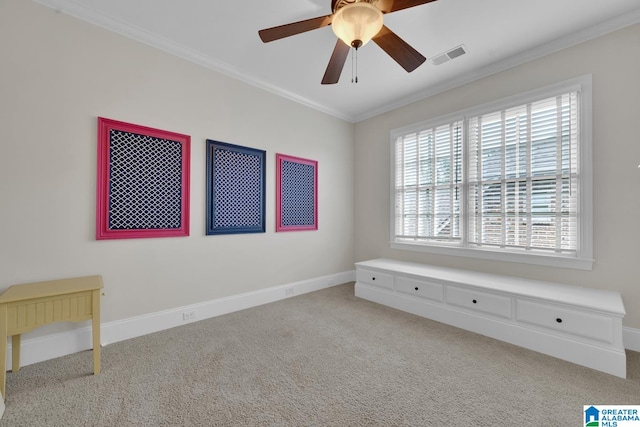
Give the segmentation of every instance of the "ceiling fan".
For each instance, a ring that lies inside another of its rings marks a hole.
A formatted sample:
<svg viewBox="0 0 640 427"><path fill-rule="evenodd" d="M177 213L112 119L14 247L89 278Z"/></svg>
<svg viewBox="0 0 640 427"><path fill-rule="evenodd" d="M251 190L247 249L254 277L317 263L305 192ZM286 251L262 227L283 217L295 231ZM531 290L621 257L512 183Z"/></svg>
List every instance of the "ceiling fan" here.
<svg viewBox="0 0 640 427"><path fill-rule="evenodd" d="M383 15L405 9L432 2L437 0L331 0L332 14L265 29L259 31L260 38L265 43L331 25L334 32L338 38L325 73L322 80L322 84L337 84L351 46L357 50L371 39L408 72L413 71L427 59L383 24Z"/></svg>

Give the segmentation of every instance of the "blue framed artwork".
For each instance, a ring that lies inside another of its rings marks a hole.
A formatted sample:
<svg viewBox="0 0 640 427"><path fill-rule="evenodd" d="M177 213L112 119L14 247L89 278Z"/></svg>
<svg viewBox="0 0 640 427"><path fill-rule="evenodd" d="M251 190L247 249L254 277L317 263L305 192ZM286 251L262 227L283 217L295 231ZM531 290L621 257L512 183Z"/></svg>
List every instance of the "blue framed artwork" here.
<svg viewBox="0 0 640 427"><path fill-rule="evenodd" d="M207 167L206 234L211 235L245 233L265 233L265 203L266 151L212 140L206 140L206 151Z"/></svg>

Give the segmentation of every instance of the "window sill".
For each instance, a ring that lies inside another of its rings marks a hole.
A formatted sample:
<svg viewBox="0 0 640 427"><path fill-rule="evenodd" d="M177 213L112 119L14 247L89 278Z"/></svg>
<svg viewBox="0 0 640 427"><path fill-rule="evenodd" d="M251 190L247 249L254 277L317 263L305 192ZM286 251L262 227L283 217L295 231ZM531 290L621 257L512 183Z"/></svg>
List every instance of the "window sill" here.
<svg viewBox="0 0 640 427"><path fill-rule="evenodd" d="M501 261L521 263L555 267L576 269L583 270L592 270L594 259L587 259L530 253L521 253L501 251L484 250L442 246L391 242L391 248L395 249L430 253L451 256L456 256Z"/></svg>

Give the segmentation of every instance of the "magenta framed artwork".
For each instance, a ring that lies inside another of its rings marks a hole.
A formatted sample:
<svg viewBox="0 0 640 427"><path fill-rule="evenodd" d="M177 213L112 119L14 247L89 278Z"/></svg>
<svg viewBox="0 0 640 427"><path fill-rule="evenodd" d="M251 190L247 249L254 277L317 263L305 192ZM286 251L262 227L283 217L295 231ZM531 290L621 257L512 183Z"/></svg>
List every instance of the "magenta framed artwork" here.
<svg viewBox="0 0 640 427"><path fill-rule="evenodd" d="M168 131L98 117L96 240L189 236L189 187L190 165L190 136Z"/></svg>
<svg viewBox="0 0 640 427"><path fill-rule="evenodd" d="M276 232L287 231L318 230L318 168L317 161L276 153Z"/></svg>

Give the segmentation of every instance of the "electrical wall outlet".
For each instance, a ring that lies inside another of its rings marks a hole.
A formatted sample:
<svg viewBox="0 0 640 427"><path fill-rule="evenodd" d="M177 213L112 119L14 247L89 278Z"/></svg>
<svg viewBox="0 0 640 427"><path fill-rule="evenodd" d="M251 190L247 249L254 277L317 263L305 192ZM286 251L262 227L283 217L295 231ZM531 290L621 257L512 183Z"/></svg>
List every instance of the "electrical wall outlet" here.
<svg viewBox="0 0 640 427"><path fill-rule="evenodd" d="M286 288L285 289L285 296L293 296L294 294L294 288L292 287L288 287Z"/></svg>
<svg viewBox="0 0 640 427"><path fill-rule="evenodd" d="M193 309L193 310L183 312L182 315L183 315L183 319L184 321L188 320L192 320L196 318L197 316L197 310Z"/></svg>

